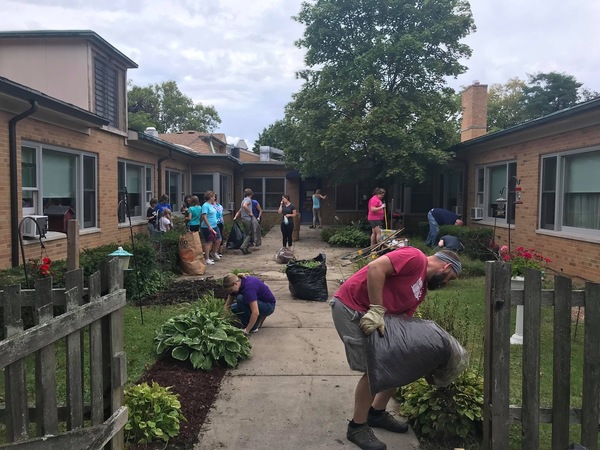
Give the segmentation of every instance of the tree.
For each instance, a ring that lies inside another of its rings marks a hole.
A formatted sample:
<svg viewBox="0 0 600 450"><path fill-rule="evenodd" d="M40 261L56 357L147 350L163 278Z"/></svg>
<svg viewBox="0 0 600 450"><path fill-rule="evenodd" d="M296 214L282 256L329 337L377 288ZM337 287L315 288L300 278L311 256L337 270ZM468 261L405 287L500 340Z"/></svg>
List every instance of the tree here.
<svg viewBox="0 0 600 450"><path fill-rule="evenodd" d="M269 146L284 150L290 140L290 124L283 120L279 120L263 129L254 144L253 149L254 153L259 153L259 146Z"/></svg>
<svg viewBox="0 0 600 450"><path fill-rule="evenodd" d="M525 82L516 77L508 80L507 84L492 84L489 89L488 96L488 105L487 128L488 132L492 132L502 130L516 125L525 121L528 117L525 110L525 96L524 91L526 87Z"/></svg>
<svg viewBox="0 0 600 450"><path fill-rule="evenodd" d="M187 130L192 130L204 132L211 132L222 122L214 106L205 106L200 103L194 104L190 98L181 93L175 81L168 81L160 84L156 84L145 87L132 86L128 92L128 109L129 127L138 131L142 131L151 126L155 127L159 133L173 132Z"/></svg>
<svg viewBox="0 0 600 450"><path fill-rule="evenodd" d="M327 176L336 181L358 181L362 179L395 179L405 182L429 179L431 167L446 163L451 156L442 150L457 141L458 137L453 120L457 114L454 92L445 87L445 77L456 76L465 71L458 59L470 56L471 49L459 41L475 29L469 5L464 0L434 0L414 3L401 0L318 0L304 3L296 20L306 26L303 38L297 42L297 46L306 48L305 64L309 67L298 74L304 81L303 87L286 107L285 126L285 160L307 176Z"/></svg>
<svg viewBox="0 0 600 450"><path fill-rule="evenodd" d="M530 81L526 83L517 77L509 79L506 84L494 84L490 86L488 96L488 113L487 126L489 132L502 130L552 113L572 106L579 102L593 99L600 96L600 94L583 87L573 76L554 72L528 75Z"/></svg>
<svg viewBox="0 0 600 450"><path fill-rule="evenodd" d="M569 107L575 105L581 99L578 90L583 86L573 76L562 73L552 72L548 73L538 73L533 75L529 75L529 80L528 85L524 88L525 100L525 108L527 113L530 118L534 118L544 116Z"/></svg>

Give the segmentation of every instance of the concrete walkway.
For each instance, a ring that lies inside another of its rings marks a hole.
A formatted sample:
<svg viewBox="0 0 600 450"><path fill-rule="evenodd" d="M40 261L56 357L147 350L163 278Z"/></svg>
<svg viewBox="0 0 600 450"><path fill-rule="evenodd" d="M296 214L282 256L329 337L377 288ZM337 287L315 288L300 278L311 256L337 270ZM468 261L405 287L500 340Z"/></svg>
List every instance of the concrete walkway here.
<svg viewBox="0 0 600 450"><path fill-rule="evenodd" d="M239 250L230 250L213 266L209 266L206 275L220 277L235 269L248 270L265 281L277 297L276 311L266 321L258 333L251 335L252 357L226 374L217 400L201 430L195 449L285 450L290 449L358 449L346 439L347 422L352 416L354 389L360 376L348 368L342 344L334 328L328 303L292 299L286 276L281 269L285 266L274 262L274 254L282 246L279 227L274 227L263 240L262 246L258 249L251 247L252 255L242 255ZM320 238L320 230L309 229L307 225L301 225L300 240L293 245L297 259L311 259L323 252L327 257L329 298L333 295L341 279L354 273L351 266L342 267L340 257L354 250L329 247ZM388 449L408 450L420 448L412 429L407 434L398 434L376 429L375 434L387 445ZM398 408L391 400L387 410L394 411Z"/></svg>

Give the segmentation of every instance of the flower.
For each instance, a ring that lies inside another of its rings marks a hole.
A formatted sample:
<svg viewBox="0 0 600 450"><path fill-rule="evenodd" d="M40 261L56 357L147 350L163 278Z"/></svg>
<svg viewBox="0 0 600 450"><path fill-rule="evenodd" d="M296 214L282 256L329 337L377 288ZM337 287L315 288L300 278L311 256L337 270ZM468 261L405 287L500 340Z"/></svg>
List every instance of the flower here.
<svg viewBox="0 0 600 450"><path fill-rule="evenodd" d="M541 270L544 265L552 261L538 253L532 248L527 249L523 247L519 247L514 251L509 252L508 247L504 245L500 249L499 255L501 260L511 264L512 274L513 277L518 276L523 276L526 268L531 268L537 270Z"/></svg>
<svg viewBox="0 0 600 450"><path fill-rule="evenodd" d="M45 257L41 261L37 259L33 259L29 260L29 266L32 279L36 279L48 277L54 275L52 268L52 259Z"/></svg>

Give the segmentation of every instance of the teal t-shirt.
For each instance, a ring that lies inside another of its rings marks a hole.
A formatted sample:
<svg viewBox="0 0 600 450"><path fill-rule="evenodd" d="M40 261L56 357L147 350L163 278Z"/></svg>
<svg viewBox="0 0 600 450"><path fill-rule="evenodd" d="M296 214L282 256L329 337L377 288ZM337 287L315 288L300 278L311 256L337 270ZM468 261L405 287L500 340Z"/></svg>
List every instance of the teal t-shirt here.
<svg viewBox="0 0 600 450"><path fill-rule="evenodd" d="M188 208L188 212L190 216L189 225L195 226L200 225L200 221L202 208L198 205L194 206L192 206Z"/></svg>
<svg viewBox="0 0 600 450"><path fill-rule="evenodd" d="M206 202L202 205L201 214L207 216L207 220L211 228L217 228L217 213L214 205L208 202ZM208 228L208 227L203 219L201 222L201 228Z"/></svg>

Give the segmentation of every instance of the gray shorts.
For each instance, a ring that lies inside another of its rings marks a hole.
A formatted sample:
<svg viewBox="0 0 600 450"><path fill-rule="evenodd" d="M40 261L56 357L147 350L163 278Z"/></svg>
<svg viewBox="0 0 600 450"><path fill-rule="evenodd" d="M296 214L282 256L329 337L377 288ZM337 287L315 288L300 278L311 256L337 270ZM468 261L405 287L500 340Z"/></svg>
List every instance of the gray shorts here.
<svg viewBox="0 0 600 450"><path fill-rule="evenodd" d="M347 359L350 369L356 371L363 373L367 372L366 358L364 346L366 337L359 327L359 321L363 314L345 306L338 298L334 297L329 303L332 309L332 316L335 327L344 345Z"/></svg>

